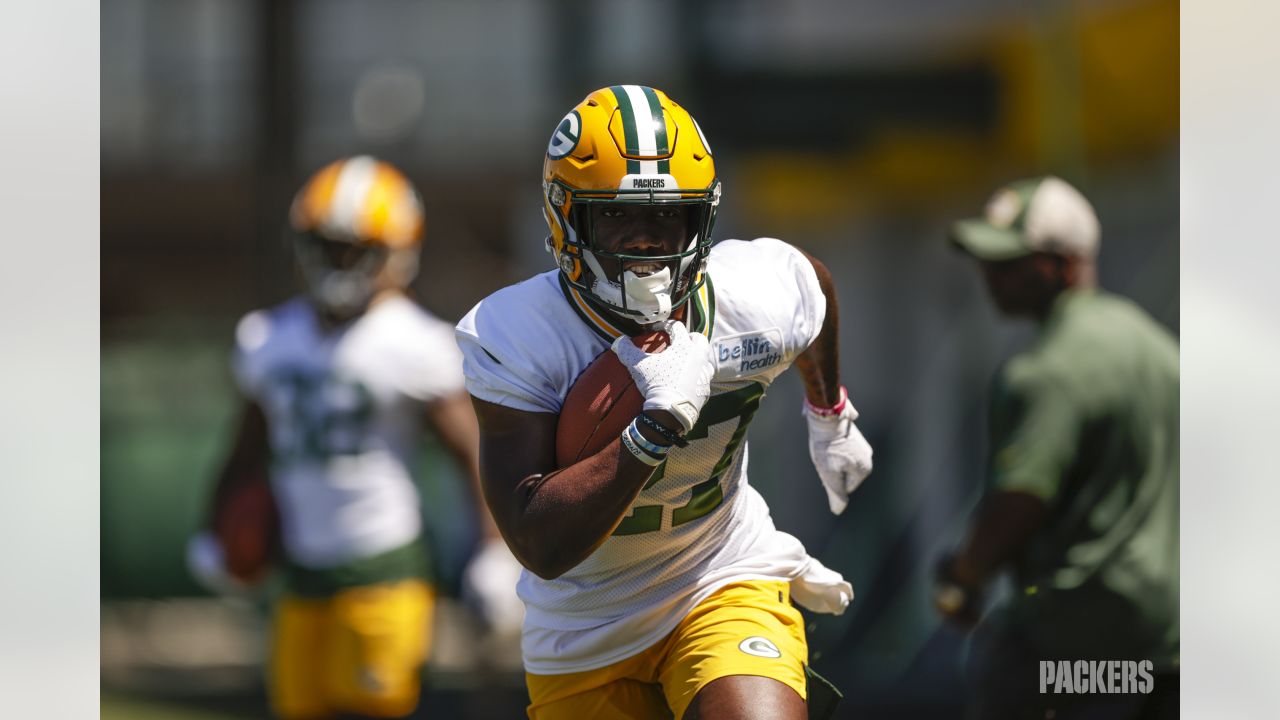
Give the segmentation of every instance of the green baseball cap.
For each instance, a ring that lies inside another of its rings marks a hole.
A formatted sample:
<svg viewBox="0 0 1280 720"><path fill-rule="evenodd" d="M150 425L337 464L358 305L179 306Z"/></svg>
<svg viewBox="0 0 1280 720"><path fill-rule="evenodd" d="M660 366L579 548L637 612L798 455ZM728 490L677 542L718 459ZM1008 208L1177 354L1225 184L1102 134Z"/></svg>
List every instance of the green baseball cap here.
<svg viewBox="0 0 1280 720"><path fill-rule="evenodd" d="M950 238L960 249L981 260L993 261L1010 260L1036 252L1093 258L1097 254L1100 238L1099 223L1092 207L1082 194L1068 183L1054 176L1015 181L997 190L988 201L982 217L957 221L951 228Z"/></svg>

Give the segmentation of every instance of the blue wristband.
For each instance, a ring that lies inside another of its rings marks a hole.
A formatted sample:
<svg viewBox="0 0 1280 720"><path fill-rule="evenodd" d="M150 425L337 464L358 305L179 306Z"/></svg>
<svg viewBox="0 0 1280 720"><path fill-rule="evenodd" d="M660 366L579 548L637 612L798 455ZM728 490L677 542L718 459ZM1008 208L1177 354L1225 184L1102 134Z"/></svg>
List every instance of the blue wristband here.
<svg viewBox="0 0 1280 720"><path fill-rule="evenodd" d="M670 446L659 445L648 440L639 430L636 419L628 426L627 430L637 445L651 454L658 457L665 457L670 450Z"/></svg>
<svg viewBox="0 0 1280 720"><path fill-rule="evenodd" d="M640 461L654 468L665 460L665 453L656 455L645 449L636 441L637 432L633 423L623 430L620 437L623 446Z"/></svg>

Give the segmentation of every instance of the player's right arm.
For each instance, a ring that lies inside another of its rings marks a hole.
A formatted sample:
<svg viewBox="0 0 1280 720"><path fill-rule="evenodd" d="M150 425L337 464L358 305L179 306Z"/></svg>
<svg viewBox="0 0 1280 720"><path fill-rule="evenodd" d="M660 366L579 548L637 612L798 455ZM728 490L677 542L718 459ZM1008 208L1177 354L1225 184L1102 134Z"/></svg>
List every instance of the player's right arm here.
<svg viewBox="0 0 1280 720"><path fill-rule="evenodd" d="M612 534L656 468L642 462L623 447L620 437L610 442L603 450L566 468L556 470L555 445L558 414L518 410L471 397L479 420L481 477L485 500L499 529L512 552L528 570L547 580L558 577L584 560Z"/></svg>
<svg viewBox="0 0 1280 720"><path fill-rule="evenodd" d="M205 529L210 528L218 509L234 491L246 484L269 483L268 475L271 458L271 452L268 419L258 399L266 380L266 358L278 328L295 317L302 303L296 300L270 310L259 310L247 314L237 323L231 366L241 402L234 436L215 481L205 519Z"/></svg>
<svg viewBox="0 0 1280 720"><path fill-rule="evenodd" d="M558 413L522 411L473 397L481 432L480 452L482 482L486 501L501 532L514 553L529 570L546 579L558 577L584 560L611 535L661 462L641 449L629 435L633 427L650 446L669 447L672 441L638 421L614 439L604 449L565 468L557 470L555 450ZM683 324L674 320L665 326L670 344L661 352L647 353L622 336L611 347L645 399L642 411L663 426L673 438L691 430L709 396L715 363L706 337L690 333Z"/></svg>
<svg viewBox="0 0 1280 720"><path fill-rule="evenodd" d="M206 527L220 505L232 490L246 484L268 482L268 470L270 455L267 420L262 408L253 400L246 399L242 405L238 426L229 452L216 480L206 519Z"/></svg>
<svg viewBox="0 0 1280 720"><path fill-rule="evenodd" d="M229 562L225 549L215 534L215 520L222 506L241 489L248 485L269 483L268 470L270 455L267 420L261 407L253 400L246 400L242 407L233 442L216 480L201 528L189 541L186 550L187 565L194 578L202 585L216 593L243 593L253 582L235 571L235 562ZM238 568L246 572L250 568Z"/></svg>

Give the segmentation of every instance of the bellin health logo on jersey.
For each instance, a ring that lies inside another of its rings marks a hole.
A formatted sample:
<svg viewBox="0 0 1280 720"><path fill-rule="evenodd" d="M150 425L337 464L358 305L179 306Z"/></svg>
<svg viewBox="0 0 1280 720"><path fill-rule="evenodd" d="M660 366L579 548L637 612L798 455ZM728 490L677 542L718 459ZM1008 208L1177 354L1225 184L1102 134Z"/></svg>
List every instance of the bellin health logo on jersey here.
<svg viewBox="0 0 1280 720"><path fill-rule="evenodd" d="M716 349L718 366L740 376L748 375L778 364L782 358L781 334L775 327L765 331L731 336L717 340Z"/></svg>

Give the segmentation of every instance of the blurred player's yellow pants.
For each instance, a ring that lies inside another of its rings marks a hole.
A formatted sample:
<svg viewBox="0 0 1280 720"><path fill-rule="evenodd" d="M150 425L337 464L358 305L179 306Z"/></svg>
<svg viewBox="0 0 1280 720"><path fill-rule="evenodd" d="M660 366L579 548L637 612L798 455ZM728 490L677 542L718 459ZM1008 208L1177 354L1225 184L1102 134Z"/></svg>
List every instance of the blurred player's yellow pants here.
<svg viewBox="0 0 1280 720"><path fill-rule="evenodd" d="M803 698L807 698L804 665L807 661L807 646L801 614L790 604L788 582L749 581L727 585L698 605L668 636L643 652L601 669L561 675L526 675L531 702L527 713L532 720L580 720L584 718L632 718L637 719L682 717L698 691L715 679L733 675L749 675L773 678L793 688Z"/></svg>
<svg viewBox="0 0 1280 720"><path fill-rule="evenodd" d="M280 718L328 718L340 713L384 717L405 716L416 707L420 691L420 670L428 654L434 599L432 588L420 579L395 582L347 589L330 598L317 599L285 595L277 605L274 620L270 680L272 708Z"/></svg>

